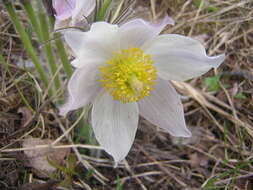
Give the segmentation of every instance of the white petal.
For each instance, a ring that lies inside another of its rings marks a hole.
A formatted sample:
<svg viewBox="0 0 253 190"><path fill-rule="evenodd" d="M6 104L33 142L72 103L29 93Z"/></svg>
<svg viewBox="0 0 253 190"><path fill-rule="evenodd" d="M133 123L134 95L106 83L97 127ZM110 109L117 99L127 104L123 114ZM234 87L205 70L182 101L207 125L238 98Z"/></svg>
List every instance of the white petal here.
<svg viewBox="0 0 253 190"><path fill-rule="evenodd" d="M96 139L98 140L99 144L103 147L105 151L112 155L116 163L116 164L125 158L129 151L133 143L135 136L137 128L139 115L138 114L138 107L136 103L129 103L125 104L119 101L113 100L112 96L105 92L101 92L101 94L97 96L93 106L92 113L92 124Z"/></svg>
<svg viewBox="0 0 253 190"><path fill-rule="evenodd" d="M64 34L64 38L67 43L69 46L73 51L76 55L80 55L82 51L82 47L84 46L84 42L87 37L87 36L86 32L83 32L79 30L78 30L71 29L66 31L62 34Z"/></svg>
<svg viewBox="0 0 253 190"><path fill-rule="evenodd" d="M76 70L73 74L68 84L68 90L69 96L67 101L60 109L60 115L66 115L69 111L77 109L93 101L95 96L99 92L100 88L99 81L98 83L99 77L98 69L92 64L88 64L86 65L80 69L76 69Z"/></svg>
<svg viewBox="0 0 253 190"><path fill-rule="evenodd" d="M166 25L175 25L175 21L170 17L166 14L163 18L164 19L159 20L156 22L151 24L152 26L157 28L158 31L156 32L160 32L158 34L163 30Z"/></svg>
<svg viewBox="0 0 253 190"><path fill-rule="evenodd" d="M79 57L77 58L72 61L71 60L71 65L79 69L80 69L85 66L88 65L92 64L93 66L97 66L97 68L96 68L97 70L100 64L101 67L101 64L105 62L105 60L98 58L97 59L92 57L82 58L84 57Z"/></svg>
<svg viewBox="0 0 253 190"><path fill-rule="evenodd" d="M154 84L154 88L151 92L151 94L138 102L139 103L140 115L141 115L150 122L164 129L174 136L181 137L191 137L191 132L187 128L185 123L183 107L179 96L174 88L167 82L163 80L159 79L155 85Z"/></svg>
<svg viewBox="0 0 253 190"><path fill-rule="evenodd" d="M65 32L64 35L66 41L78 58L83 60L81 65L75 65L79 68L83 66L86 62L91 62L89 61L96 62L105 63L110 59L112 58L115 52L119 50L119 42L118 27L117 25L113 25L105 22L99 22L92 24L90 31L86 32L82 32L77 30L70 30Z"/></svg>
<svg viewBox="0 0 253 190"><path fill-rule="evenodd" d="M137 48L143 45L146 41L150 40L159 34L167 24L171 24L173 23L171 18L166 15L164 18L157 23L153 24L145 21L141 19L135 19L128 22L122 25L119 30L120 31L121 41L121 48L128 49L126 48L133 47L137 47Z"/></svg>
<svg viewBox="0 0 253 190"><path fill-rule="evenodd" d="M72 15L73 23L75 23L83 19L85 18L83 17L88 17L94 9L96 5L96 0L77 0L76 2L76 6L74 10Z"/></svg>
<svg viewBox="0 0 253 190"><path fill-rule="evenodd" d="M225 58L224 54L217 56L210 57L206 55L205 49L200 42L191 38L179 35L173 34L169 34L165 35L161 35L155 38L155 39L144 44L143 48L147 54L151 54L152 59L155 61L155 65L158 71L158 75L162 78L168 80L175 80L182 81L197 77L207 72L212 68L216 68L223 62Z"/></svg>

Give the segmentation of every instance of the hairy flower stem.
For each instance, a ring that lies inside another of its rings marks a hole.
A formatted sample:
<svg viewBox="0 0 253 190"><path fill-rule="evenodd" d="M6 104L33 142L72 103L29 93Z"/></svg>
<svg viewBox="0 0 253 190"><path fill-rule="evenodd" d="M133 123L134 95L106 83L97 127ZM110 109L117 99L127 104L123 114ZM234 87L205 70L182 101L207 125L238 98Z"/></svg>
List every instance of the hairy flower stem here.
<svg viewBox="0 0 253 190"><path fill-rule="evenodd" d="M54 34L54 38L57 49L58 54L61 60L65 74L66 74L68 79L71 77L73 72L72 67L70 63L64 47L64 45L62 41L62 37L61 33L57 32L55 33ZM52 25L53 26L55 21L53 16L49 16L49 21L50 25Z"/></svg>
<svg viewBox="0 0 253 190"><path fill-rule="evenodd" d="M52 47L50 43L50 39L49 30L50 26L48 23L46 15L43 11L42 6L39 1L38 3L39 11L39 19L41 35L42 39L43 47L47 57L47 61L50 69L51 71L51 75L53 76L56 74L57 70L57 65L55 61ZM56 92L61 86L61 82L58 74L57 74L54 80L55 90Z"/></svg>

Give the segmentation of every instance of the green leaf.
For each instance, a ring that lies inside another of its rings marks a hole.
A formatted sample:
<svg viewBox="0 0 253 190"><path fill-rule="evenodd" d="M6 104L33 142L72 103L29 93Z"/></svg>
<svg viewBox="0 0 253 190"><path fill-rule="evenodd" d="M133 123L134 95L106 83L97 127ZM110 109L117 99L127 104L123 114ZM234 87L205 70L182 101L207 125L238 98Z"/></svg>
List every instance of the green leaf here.
<svg viewBox="0 0 253 190"><path fill-rule="evenodd" d="M69 188L73 180L71 177L67 177L62 181L60 182L59 186L67 188Z"/></svg>
<svg viewBox="0 0 253 190"><path fill-rule="evenodd" d="M68 167L73 175L74 173L75 175L75 169L77 162L76 156L71 154L72 155L69 155L67 162L68 163Z"/></svg>
<svg viewBox="0 0 253 190"><path fill-rule="evenodd" d="M206 8L208 12L218 12L219 10L219 8L213 6L209 6Z"/></svg>
<svg viewBox="0 0 253 190"><path fill-rule="evenodd" d="M193 3L197 8L203 8L204 7L204 3L206 3L202 0L194 0Z"/></svg>
<svg viewBox="0 0 253 190"><path fill-rule="evenodd" d="M75 143L82 143L80 142L84 141L88 142L90 137L88 136L90 136L90 132L89 132L91 128L90 124L86 123L88 122L82 121L82 124L81 122L79 130L77 136L77 137L75 141Z"/></svg>
<svg viewBox="0 0 253 190"><path fill-rule="evenodd" d="M238 92L240 93L237 93L234 97L237 99L246 99L246 97L242 92Z"/></svg>
<svg viewBox="0 0 253 190"><path fill-rule="evenodd" d="M47 159L48 163L53 167L63 172L64 173L68 173L67 169L68 171L68 169L60 165L52 160L51 161L48 157Z"/></svg>
<svg viewBox="0 0 253 190"><path fill-rule="evenodd" d="M224 88L229 89L227 88L231 88L231 85L229 83L225 83L223 84Z"/></svg>
<svg viewBox="0 0 253 190"><path fill-rule="evenodd" d="M216 75L218 76L209 77L205 78L204 82L206 86L207 86L209 91L218 91L220 87L219 83L220 79L220 75Z"/></svg>
<svg viewBox="0 0 253 190"><path fill-rule="evenodd" d="M209 12L216 12L220 9L214 6L208 6L208 2L206 2L203 0L194 0L193 3L197 8L204 9L208 11Z"/></svg>
<svg viewBox="0 0 253 190"><path fill-rule="evenodd" d="M123 185L119 177L120 176L117 176L116 183L116 190L123 190Z"/></svg>
<svg viewBox="0 0 253 190"><path fill-rule="evenodd" d="M52 160L51 160L47 158L47 160L50 165L64 173L67 176L71 176L76 175L76 172L74 170L76 165L76 161L74 157L73 159L73 156L70 156L68 159L68 167L62 166Z"/></svg>
<svg viewBox="0 0 253 190"><path fill-rule="evenodd" d="M94 170L93 169L89 169L85 175L85 178L88 180L91 178L94 173Z"/></svg>

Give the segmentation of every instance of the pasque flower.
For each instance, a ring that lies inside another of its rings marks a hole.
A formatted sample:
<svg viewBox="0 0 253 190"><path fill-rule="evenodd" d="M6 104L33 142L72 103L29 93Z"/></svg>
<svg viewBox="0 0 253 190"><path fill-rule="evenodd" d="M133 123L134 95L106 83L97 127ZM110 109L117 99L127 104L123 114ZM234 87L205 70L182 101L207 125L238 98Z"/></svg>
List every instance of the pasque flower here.
<svg viewBox="0 0 253 190"><path fill-rule="evenodd" d="M71 19L71 23L74 25L78 22L85 18L85 17L89 16L94 9L96 4L96 0L53 0L53 6L55 10L56 13L55 18L56 16L56 24L59 25L63 22L69 19Z"/></svg>
<svg viewBox="0 0 253 190"><path fill-rule="evenodd" d="M224 60L224 55L215 56L211 57L207 56L204 47L197 41L188 37L175 34L159 34L164 27L169 21L168 16L158 24L150 24L140 19L132 20L120 26L102 22L93 23L89 32L84 32L73 30L68 31L64 34L66 42L72 49L76 57L71 63L76 69L68 84L68 89L69 97L67 103L60 108L60 114L64 115L68 112L79 108L89 103L93 104L91 115L91 122L94 132L96 138L105 151L112 155L116 163L117 163L126 157L133 143L137 129L139 114L153 124L162 128L174 136L181 137L190 137L191 133L187 128L185 122L183 108L179 96L173 87L167 80L184 81L202 75L212 68L217 68Z"/></svg>

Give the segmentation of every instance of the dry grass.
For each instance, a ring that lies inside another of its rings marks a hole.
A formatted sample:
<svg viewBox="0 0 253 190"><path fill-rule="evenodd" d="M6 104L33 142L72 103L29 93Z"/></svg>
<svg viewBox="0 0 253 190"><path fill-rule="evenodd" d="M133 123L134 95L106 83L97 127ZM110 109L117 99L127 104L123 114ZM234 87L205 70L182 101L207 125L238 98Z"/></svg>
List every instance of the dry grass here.
<svg viewBox="0 0 253 190"><path fill-rule="evenodd" d="M253 145L253 29L253 2L249 0L208 0L201 6L199 0L176 0L172 1L152 0L138 3L135 14L145 17L152 15L155 19L166 11L176 22L175 26L169 26L163 33L177 33L193 37L202 41L208 50L208 55L214 55L226 52L226 62L217 70L197 79L192 80L186 83L172 82L182 95L187 123L194 136L190 139L174 138L141 118L139 129L134 145L126 160L115 169L112 168L113 164L111 159L103 153L100 158L93 156L87 156L87 150L94 150L98 147L82 144L82 139L77 143L74 138L79 130L76 124L74 115L66 119L59 117L57 108L52 104L53 99L41 98L35 78L15 66L18 57L25 57L22 46L4 10L0 11L0 48L8 62L8 70L1 64L0 123L0 136L1 140L0 159L0 188L5 189L16 189L23 184L31 182L46 183L38 188L51 189L56 188L57 181L65 176L60 175L50 180L46 178L41 178L30 168L25 165L26 160L20 147L20 142L29 135L34 137L49 138L56 141L49 147L58 148L71 148L78 160L72 183L72 189L142 189L180 190L209 189L247 190L253 189ZM219 74L218 90L210 91L204 79ZM46 147L48 145L35 147L37 149ZM56 145L60 141L66 145ZM142 11L150 10L150 14ZM19 111L23 107L27 111Z"/></svg>

